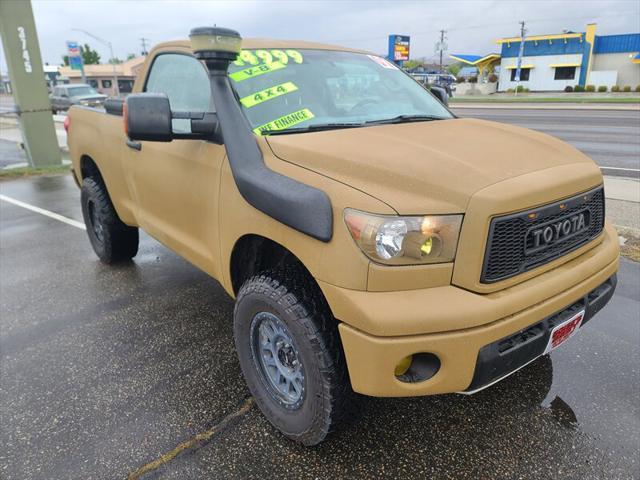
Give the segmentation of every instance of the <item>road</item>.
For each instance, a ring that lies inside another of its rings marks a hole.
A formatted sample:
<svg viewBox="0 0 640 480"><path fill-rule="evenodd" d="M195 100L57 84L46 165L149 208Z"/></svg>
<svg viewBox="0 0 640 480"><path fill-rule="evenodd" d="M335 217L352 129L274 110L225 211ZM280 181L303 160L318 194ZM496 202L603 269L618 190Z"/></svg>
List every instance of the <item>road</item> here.
<svg viewBox="0 0 640 480"><path fill-rule="evenodd" d="M462 117L472 117L512 124L540 131L557 137L571 144L593 159L603 170L604 174L640 178L640 110L553 109L466 108L453 108L454 113Z"/></svg>
<svg viewBox="0 0 640 480"><path fill-rule="evenodd" d="M621 479L640 478L640 347L640 264L622 260L618 289L612 303L567 344L500 383L474 396L448 395L409 399L359 398L351 423L317 448L307 449L287 441L265 420L255 406L243 407L249 394L243 382L232 339L232 302L215 281L143 234L140 252L133 262L112 268L98 262L82 229L0 200L0 439L0 476L4 479L120 479L158 459L157 467L142 479L225 478L365 478L538 479L542 478ZM78 190L68 176L23 179L0 183L0 193L81 222ZM168 462L166 454L186 440L192 447ZM195 436L204 433L207 439L196 443Z"/></svg>

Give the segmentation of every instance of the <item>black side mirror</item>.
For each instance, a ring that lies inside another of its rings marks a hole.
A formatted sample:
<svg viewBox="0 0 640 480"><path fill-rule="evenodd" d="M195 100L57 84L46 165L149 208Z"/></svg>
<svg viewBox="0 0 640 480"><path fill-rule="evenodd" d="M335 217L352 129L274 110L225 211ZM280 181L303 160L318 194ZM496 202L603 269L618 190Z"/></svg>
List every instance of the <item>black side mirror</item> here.
<svg viewBox="0 0 640 480"><path fill-rule="evenodd" d="M123 110L125 127L128 136L131 140L169 142L173 139L172 132L172 117L169 99L165 94L145 93L128 95L125 101L125 106Z"/></svg>
<svg viewBox="0 0 640 480"><path fill-rule="evenodd" d="M447 90L443 88L438 86L431 86L430 90L431 92L443 105L448 106L448 96L446 91Z"/></svg>
<svg viewBox="0 0 640 480"><path fill-rule="evenodd" d="M169 99L165 94L149 93L141 93L128 95L125 100L124 117L125 125L128 136L131 140L169 142L175 139L197 139L208 140L221 144L222 140L217 114L210 112L172 112ZM191 132L173 132L172 125L172 119L190 120Z"/></svg>

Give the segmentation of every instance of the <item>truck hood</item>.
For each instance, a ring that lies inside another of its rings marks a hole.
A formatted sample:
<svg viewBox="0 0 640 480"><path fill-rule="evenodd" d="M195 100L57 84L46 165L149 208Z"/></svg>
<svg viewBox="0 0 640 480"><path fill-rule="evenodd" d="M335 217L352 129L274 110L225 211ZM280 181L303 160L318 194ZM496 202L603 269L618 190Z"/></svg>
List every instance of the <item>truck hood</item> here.
<svg viewBox="0 0 640 480"><path fill-rule="evenodd" d="M573 147L551 136L515 126L475 119L453 119L447 120L386 125L267 137L268 144L278 158L311 170L362 191L388 204L400 214L431 214L464 212L471 196L476 192L492 184L533 172L572 163L593 163L590 159Z"/></svg>

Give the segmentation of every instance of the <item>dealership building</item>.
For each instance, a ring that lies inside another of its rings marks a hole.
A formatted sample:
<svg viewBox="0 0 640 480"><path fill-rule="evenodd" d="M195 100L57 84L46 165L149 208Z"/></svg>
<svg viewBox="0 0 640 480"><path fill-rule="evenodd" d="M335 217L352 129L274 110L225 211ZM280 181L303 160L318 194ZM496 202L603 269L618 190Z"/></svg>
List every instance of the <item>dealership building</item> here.
<svg viewBox="0 0 640 480"><path fill-rule="evenodd" d="M521 67L520 84L532 91L557 91L564 90L566 86L585 85L604 86L610 88L616 84L620 87L629 86L633 89L640 84L640 33L609 35L600 36L596 34L596 24L588 24L585 32L567 32L558 34L531 36L525 38L524 50ZM504 91L516 87L516 70L521 41L520 37L499 39L497 43L501 45L499 91Z"/></svg>

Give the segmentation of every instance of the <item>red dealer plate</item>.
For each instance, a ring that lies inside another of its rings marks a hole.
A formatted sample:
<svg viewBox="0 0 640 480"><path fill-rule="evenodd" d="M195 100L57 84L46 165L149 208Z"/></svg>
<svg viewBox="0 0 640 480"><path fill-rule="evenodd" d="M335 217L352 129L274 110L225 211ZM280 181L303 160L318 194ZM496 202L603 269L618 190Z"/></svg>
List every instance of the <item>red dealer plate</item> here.
<svg viewBox="0 0 640 480"><path fill-rule="evenodd" d="M566 321L556 327L552 330L548 345L544 353L548 353L552 350L556 348L570 338L579 328L584 317L585 311L583 310L576 314Z"/></svg>

